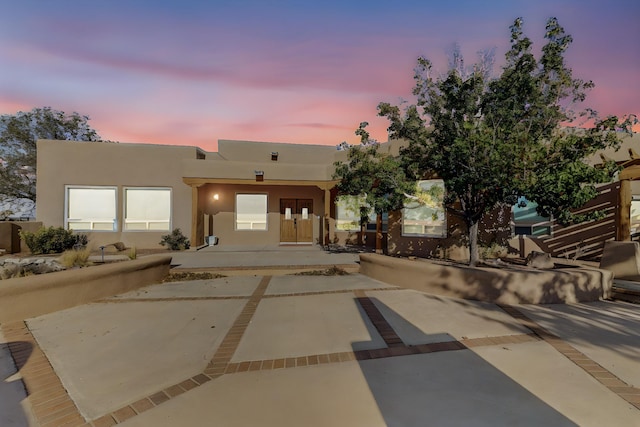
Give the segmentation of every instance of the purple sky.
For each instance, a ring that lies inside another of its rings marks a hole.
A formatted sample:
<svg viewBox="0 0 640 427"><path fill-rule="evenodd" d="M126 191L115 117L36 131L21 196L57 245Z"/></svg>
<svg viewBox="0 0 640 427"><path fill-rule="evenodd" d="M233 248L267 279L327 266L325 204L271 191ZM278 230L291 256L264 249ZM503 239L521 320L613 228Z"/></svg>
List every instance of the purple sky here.
<svg viewBox="0 0 640 427"><path fill-rule="evenodd" d="M481 49L495 48L499 65L508 46L509 26L518 15L524 18L526 34L534 40L536 52L541 47L546 19L555 15L574 41L566 56L575 76L597 84L585 103L603 114L640 114L640 0L563 0L361 1L201 0L197 1L129 0L0 0L0 114L9 114L42 106L91 116L90 124L105 139L126 142L194 145L213 151L219 138L336 145L342 141L357 142L354 131L362 120L371 122L372 137L385 141L387 121L376 117L376 105L382 101L397 103L402 99L411 100L413 68L419 55L430 57L440 72L447 71L447 53L457 41L469 65Z"/></svg>

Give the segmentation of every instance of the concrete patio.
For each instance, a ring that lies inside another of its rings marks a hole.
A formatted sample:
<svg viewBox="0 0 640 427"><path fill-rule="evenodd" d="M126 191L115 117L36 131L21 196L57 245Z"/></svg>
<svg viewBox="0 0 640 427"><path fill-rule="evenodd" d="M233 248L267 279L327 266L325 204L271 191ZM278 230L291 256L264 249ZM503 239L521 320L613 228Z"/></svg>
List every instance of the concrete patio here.
<svg viewBox="0 0 640 427"><path fill-rule="evenodd" d="M393 286L356 274L345 276L299 276L256 273L245 267L287 265L308 256L285 251L241 257L216 253L217 267L244 267L245 274L216 279L154 285L92 303L26 320L0 325L0 426L86 425L91 426L395 426L640 426L640 305L607 301L569 305L529 305L507 306L431 295ZM182 253L174 263L192 269L205 269L203 252ZM346 253L339 263L332 253L313 258L313 265L349 264Z"/></svg>

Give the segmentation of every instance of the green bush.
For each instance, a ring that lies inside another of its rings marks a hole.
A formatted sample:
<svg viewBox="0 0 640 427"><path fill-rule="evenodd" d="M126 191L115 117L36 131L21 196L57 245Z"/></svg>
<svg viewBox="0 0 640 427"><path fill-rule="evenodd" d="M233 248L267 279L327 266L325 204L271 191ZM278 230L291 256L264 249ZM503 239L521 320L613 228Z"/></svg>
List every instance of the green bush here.
<svg viewBox="0 0 640 427"><path fill-rule="evenodd" d="M66 230L61 227L56 228L52 227L43 227L36 232L20 231L21 236L30 250L32 254L51 254L60 253L78 246L85 246L88 241L87 235L80 234L75 236L71 230Z"/></svg>
<svg viewBox="0 0 640 427"><path fill-rule="evenodd" d="M171 234L162 236L160 244L163 246L167 246L169 250L184 250L190 248L190 243L188 239L184 236L179 228L173 230Z"/></svg>

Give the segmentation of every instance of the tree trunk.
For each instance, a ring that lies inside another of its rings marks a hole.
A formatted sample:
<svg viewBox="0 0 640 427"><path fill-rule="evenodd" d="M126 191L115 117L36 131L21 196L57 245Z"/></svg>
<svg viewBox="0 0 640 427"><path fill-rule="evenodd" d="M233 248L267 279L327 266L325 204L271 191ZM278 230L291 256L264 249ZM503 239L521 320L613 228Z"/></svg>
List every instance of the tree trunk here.
<svg viewBox="0 0 640 427"><path fill-rule="evenodd" d="M375 253L380 254L384 253L383 252L382 245L383 236L382 231L382 213L377 213L376 218L376 246Z"/></svg>
<svg viewBox="0 0 640 427"><path fill-rule="evenodd" d="M478 263L479 259L478 242L478 225L479 225L478 221L467 223L469 242L469 248L470 256L469 265L474 266Z"/></svg>

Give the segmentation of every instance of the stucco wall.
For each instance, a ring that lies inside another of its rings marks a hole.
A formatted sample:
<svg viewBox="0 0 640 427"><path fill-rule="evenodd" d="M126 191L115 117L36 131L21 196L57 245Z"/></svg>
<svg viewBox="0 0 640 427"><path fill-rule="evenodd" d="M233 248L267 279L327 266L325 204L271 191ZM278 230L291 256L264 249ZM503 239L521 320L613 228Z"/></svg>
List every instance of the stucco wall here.
<svg viewBox="0 0 640 427"><path fill-rule="evenodd" d="M85 268L4 280L0 280L0 323L25 319L83 304L159 282L168 274L172 257L167 255L154 255L133 260Z"/></svg>
<svg viewBox="0 0 640 427"><path fill-rule="evenodd" d="M437 252L441 252L442 257L455 260L468 260L469 256L468 248L468 238L466 234L466 226L461 217L447 213L447 237L437 238L402 235L402 211L389 212L388 254L401 256L412 255L422 257L428 257L435 256ZM493 243L508 247L508 241L511 237L510 218L510 208L502 210L497 209L486 214L481 221L479 228L478 243L483 246L489 246Z"/></svg>
<svg viewBox="0 0 640 427"><path fill-rule="evenodd" d="M121 241L128 246L135 246L139 248L160 248L159 244L161 236L169 232L124 232L122 228L124 187L130 186L143 187L168 187L172 189L172 228L181 228L186 236L191 228L191 188L182 181L182 166L181 159L188 158L196 159L199 151L194 147L107 143L97 142L77 142L40 140L37 144L38 165L37 174L37 195L36 218L46 226L64 226L65 200L65 185L104 186L116 186L118 190L118 231L110 232L89 232L90 243L95 246Z"/></svg>
<svg viewBox="0 0 640 427"><path fill-rule="evenodd" d="M412 260L373 254L360 254L360 273L389 284L439 295L507 304L518 304L571 303L598 300L610 296L613 274L609 271L600 269L572 266L567 268L544 270L516 266L503 268L474 267L426 260Z"/></svg>

